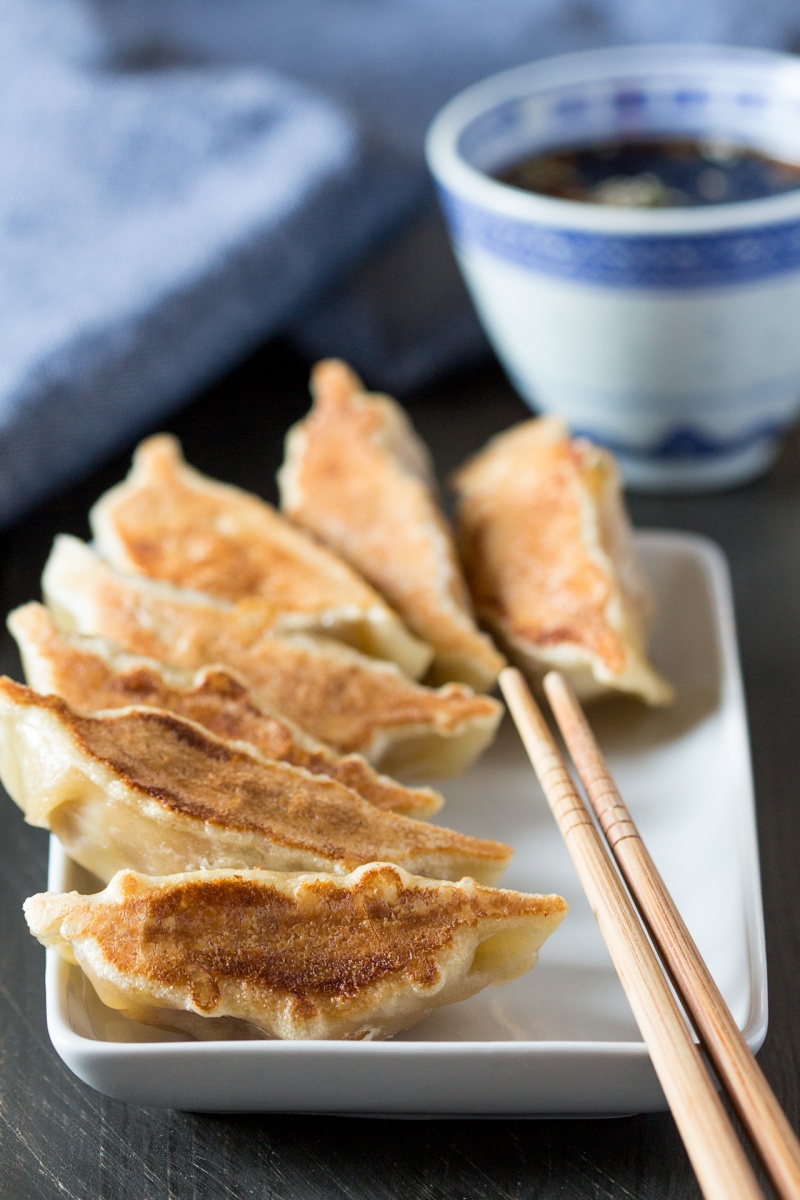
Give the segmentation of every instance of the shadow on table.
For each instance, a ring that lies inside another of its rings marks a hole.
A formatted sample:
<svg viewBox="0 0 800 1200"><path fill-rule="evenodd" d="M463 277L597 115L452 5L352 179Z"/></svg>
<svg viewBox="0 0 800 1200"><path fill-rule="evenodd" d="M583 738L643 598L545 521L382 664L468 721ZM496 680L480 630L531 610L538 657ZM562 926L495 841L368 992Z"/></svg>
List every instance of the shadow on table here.
<svg viewBox="0 0 800 1200"><path fill-rule="evenodd" d="M291 1116L180 1116L193 1126L194 1138L211 1146L224 1143L226 1156L236 1155L241 1180L260 1174L264 1194L279 1200L342 1197L419 1197L425 1200L468 1200L580 1198L685 1197L697 1194L693 1175L670 1115L656 1114L609 1120L408 1120Z"/></svg>

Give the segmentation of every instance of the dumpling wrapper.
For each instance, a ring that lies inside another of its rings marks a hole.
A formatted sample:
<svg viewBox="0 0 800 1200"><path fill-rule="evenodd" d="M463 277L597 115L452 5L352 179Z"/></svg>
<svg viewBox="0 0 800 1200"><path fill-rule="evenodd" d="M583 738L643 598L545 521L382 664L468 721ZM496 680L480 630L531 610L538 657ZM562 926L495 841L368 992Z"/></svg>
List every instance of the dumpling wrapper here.
<svg viewBox="0 0 800 1200"><path fill-rule="evenodd" d="M391 1036L444 1005L467 998L488 985L507 983L535 965L540 947L564 917L567 906L560 896L539 896L484 888L467 878L458 883L439 883L413 876L393 865L373 862L345 876L216 871L151 878L128 870L118 873L103 892L93 895L44 893L28 898L23 909L32 933L48 947L82 968L104 1003L146 1023L177 1028L208 1039L230 1031L231 1018L255 1037L368 1039Z"/></svg>
<svg viewBox="0 0 800 1200"><path fill-rule="evenodd" d="M334 641L297 635L281 637L264 631L259 622L250 622L248 611L187 590L114 572L91 548L73 537L58 537L42 578L46 601L61 628L104 637L130 652L191 670L215 662L239 672L269 707L285 715L311 735L344 753L359 753L392 775L403 774L420 778L451 775L465 769L492 741L503 710L497 701L455 684L435 691L410 681L394 664L378 662Z"/></svg>
<svg viewBox="0 0 800 1200"><path fill-rule="evenodd" d="M250 743L264 758L283 761L338 780L378 807L408 816L429 817L441 809L445 799L431 788L411 788L375 771L361 754L342 755L310 737L288 719L269 710L241 676L221 666L208 666L192 672L166 666L154 660L125 653L106 640L60 631L45 606L31 602L11 612L6 622L17 642L29 685L39 692L59 695L77 710L88 713L135 705L160 708L196 722L219 737Z"/></svg>
<svg viewBox="0 0 800 1200"><path fill-rule="evenodd" d="M454 484L459 495L458 526L462 555L477 611L494 631L511 657L535 680L551 668L564 672L581 698L588 699L611 690L635 694L653 706L667 704L675 697L672 688L649 663L644 642L651 604L649 591L636 558L629 522L623 504L618 471L611 455L584 439L571 439L563 423L553 416L526 421L495 438L456 474Z"/></svg>
<svg viewBox="0 0 800 1200"><path fill-rule="evenodd" d="M412 635L376 591L335 555L289 522L260 498L204 476L184 462L177 438L162 434L149 438L137 448L129 477L102 496L89 513L95 542L102 556L117 569L205 593L231 603L260 600L264 626L279 631L321 632L351 645L364 653L396 662L413 679L424 674L431 659L431 649Z"/></svg>
<svg viewBox="0 0 800 1200"><path fill-rule="evenodd" d="M59 697L42 695L0 676L0 780L29 823L53 831L74 860L106 882L117 870L128 867L151 875L215 867L343 871L381 858L434 878L457 878L466 873L488 884L496 880L512 855L509 847L380 810L337 781L287 764L265 760L245 743L225 742L192 722L153 708L126 708L90 716L77 713Z"/></svg>
<svg viewBox="0 0 800 1200"><path fill-rule="evenodd" d="M436 501L428 453L401 407L388 396L367 393L358 377L342 362L330 360L319 363L312 372L313 409L287 434L285 462L278 475L283 511L349 562L382 593L412 631L435 648L429 682L461 681L479 690L490 690L505 661L487 635L478 630L450 529Z"/></svg>

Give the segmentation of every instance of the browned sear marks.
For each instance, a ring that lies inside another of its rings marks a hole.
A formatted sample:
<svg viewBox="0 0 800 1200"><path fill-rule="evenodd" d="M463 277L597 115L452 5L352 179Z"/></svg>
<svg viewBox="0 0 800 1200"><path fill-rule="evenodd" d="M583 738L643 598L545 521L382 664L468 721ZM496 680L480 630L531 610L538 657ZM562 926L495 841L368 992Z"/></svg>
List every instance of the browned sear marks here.
<svg viewBox="0 0 800 1200"><path fill-rule="evenodd" d="M365 609L381 601L352 570L287 522L264 501L237 488L202 476L184 462L177 440L167 435L158 435L145 440L137 450L131 476L101 499L93 515L99 535L119 566L154 579L162 580L231 601L258 595L276 609L294 612L313 612L345 604Z"/></svg>
<svg viewBox="0 0 800 1200"><path fill-rule="evenodd" d="M561 913L565 904L557 897L536 897L481 888L468 892L449 885L406 887L392 867L380 864L365 870L357 882L346 886L332 879L312 878L291 895L267 882L230 878L159 881L142 895L136 887L123 901L83 905L81 913L70 913L69 935L72 939L91 938L98 943L108 964L121 973L166 988L188 988L195 1006L211 1014L223 987L234 981L265 992L286 994L303 1006L325 997L350 998L384 978L399 975L419 988L431 987L440 978L438 957L461 927L473 927L482 919Z"/></svg>
<svg viewBox="0 0 800 1200"><path fill-rule="evenodd" d="M455 684L434 690L414 683L397 670L332 643L323 644L308 638L274 636L265 630L259 609L240 605L231 608L175 591L166 592L155 583L114 572L98 559L89 548L74 539L61 538L45 572L45 588L58 586L53 601L91 608L91 620L81 625L81 632L92 632L116 643L133 653L191 670L217 662L241 674L271 708L286 715L313 736L345 753L358 752L369 755L374 741L384 730L391 734L406 727L422 726L447 736L476 721L496 722L499 712L497 701Z"/></svg>
<svg viewBox="0 0 800 1200"><path fill-rule="evenodd" d="M286 459L279 476L284 511L352 565L386 597L411 630L435 647L439 664L437 680L459 679L478 688L490 688L504 661L486 636L475 627L471 603L449 529L435 498L428 455L400 406L389 397L366 392L359 378L340 360L318 362L312 373L313 410L288 434Z"/></svg>
<svg viewBox="0 0 800 1200"><path fill-rule="evenodd" d="M0 676L0 702L19 709L32 708L51 714L82 755L96 762L122 784L157 801L168 811L226 830L250 831L271 845L289 847L310 857L321 857L341 869L384 859L421 868L434 876L467 869L476 875L484 866L492 873L510 858L510 847L378 809L333 779L314 776L285 763L271 762L241 747L221 741L198 726L162 710L143 708L122 709L95 717L78 714L57 696L43 696Z"/></svg>
<svg viewBox="0 0 800 1200"><path fill-rule="evenodd" d="M194 721L221 738L249 743L267 758L299 766L315 774L329 776L352 788L377 807L411 814L430 815L441 807L441 798L429 789L406 787L376 773L361 757L342 755L306 736L287 720L267 710L243 680L221 667L203 667L193 674L162 668L156 663L112 653L106 644L102 653L96 640L62 634L43 605L28 604L12 613L8 623L19 643L32 684L41 692L55 692L81 712L94 712L135 705L159 708Z"/></svg>
<svg viewBox="0 0 800 1200"><path fill-rule="evenodd" d="M606 610L612 590L608 572L588 545L585 511L580 492L586 470L579 445L564 436L549 436L547 423L528 422L501 436L460 472L455 480L460 493L459 525L469 581L478 611L504 629L505 635L534 645L549 646L563 644L582 647L602 660L612 672L622 671L626 660L625 648L618 633L610 625Z"/></svg>

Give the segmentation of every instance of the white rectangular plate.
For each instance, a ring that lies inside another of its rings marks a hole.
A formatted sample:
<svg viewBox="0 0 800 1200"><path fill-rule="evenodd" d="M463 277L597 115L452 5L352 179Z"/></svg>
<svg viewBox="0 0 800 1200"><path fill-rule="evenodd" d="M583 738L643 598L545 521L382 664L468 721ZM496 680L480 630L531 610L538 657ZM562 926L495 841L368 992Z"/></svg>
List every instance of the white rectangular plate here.
<svg viewBox="0 0 800 1200"><path fill-rule="evenodd" d="M581 888L511 723L507 718L495 745L466 777L446 783L445 822L468 833L507 840L516 851L503 883L517 889L564 894L572 908L562 926L545 946L536 970L505 988L491 988L464 1003L440 1010L405 1034L386 1042L190 1041L131 1022L101 1005L79 971L49 952L46 980L48 1024L54 1046L67 1065L86 1083L119 1100L193 1110L432 1115L607 1115L664 1109L663 1095ZM636 537L657 597L658 614L652 640L652 658L677 688L679 700L670 710L650 711L632 700L614 700L594 707L591 720L642 833L750 1046L757 1050L766 1035L766 968L749 749L727 569L719 549L704 539L687 534L647 532ZM50 890L92 890L90 879L51 841Z"/></svg>

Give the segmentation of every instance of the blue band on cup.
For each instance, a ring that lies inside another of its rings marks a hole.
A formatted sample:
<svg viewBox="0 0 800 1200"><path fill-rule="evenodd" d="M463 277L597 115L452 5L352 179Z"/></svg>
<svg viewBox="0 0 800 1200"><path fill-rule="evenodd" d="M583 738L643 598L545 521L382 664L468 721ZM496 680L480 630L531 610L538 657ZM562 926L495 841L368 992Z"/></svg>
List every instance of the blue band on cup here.
<svg viewBox="0 0 800 1200"><path fill-rule="evenodd" d="M621 235L560 229L481 209L440 187L441 200L454 238L464 248L474 245L520 267L558 278L613 287L654 289L728 287L786 274L800 269L800 221L796 220L753 228L705 234L679 235Z"/></svg>
<svg viewBox="0 0 800 1200"><path fill-rule="evenodd" d="M649 446L628 444L589 427L580 427L573 430L574 435L584 437L616 454L665 460L695 460L726 456L748 450L763 442L773 441L785 432L785 423L763 422L730 438L714 437L692 426L677 426L664 433L658 441Z"/></svg>

